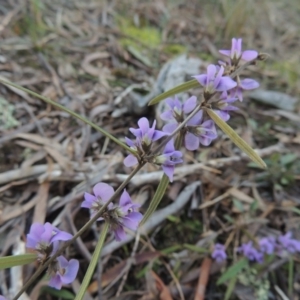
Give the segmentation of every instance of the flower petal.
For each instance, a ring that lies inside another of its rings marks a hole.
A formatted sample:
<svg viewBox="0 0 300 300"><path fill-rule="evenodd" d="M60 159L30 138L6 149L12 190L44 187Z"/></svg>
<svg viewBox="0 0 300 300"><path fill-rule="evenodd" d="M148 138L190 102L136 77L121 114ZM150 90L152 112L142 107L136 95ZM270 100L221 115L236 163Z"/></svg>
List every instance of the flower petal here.
<svg viewBox="0 0 300 300"><path fill-rule="evenodd" d="M57 230L55 235L51 238L51 243L53 243L55 241L65 241L70 240L73 236L73 235L67 232L59 230L58 229L54 227Z"/></svg>
<svg viewBox="0 0 300 300"><path fill-rule="evenodd" d="M230 57L231 55L231 50L219 50L219 54L220 53L226 56Z"/></svg>
<svg viewBox="0 0 300 300"><path fill-rule="evenodd" d="M245 61L250 61L256 59L258 55L258 52L254 50L245 50L247 51L243 51L241 59Z"/></svg>
<svg viewBox="0 0 300 300"><path fill-rule="evenodd" d="M201 75L191 76L194 77L202 86L206 86L206 85L208 81L208 76L205 74L199 74Z"/></svg>
<svg viewBox="0 0 300 300"><path fill-rule="evenodd" d="M55 275L51 277L48 284L49 286L54 288L58 290L60 290L62 287L62 282L60 276L57 274L55 274Z"/></svg>
<svg viewBox="0 0 300 300"><path fill-rule="evenodd" d="M160 118L165 121L171 120L174 119L173 112L172 110L168 110L164 112L160 115Z"/></svg>
<svg viewBox="0 0 300 300"><path fill-rule="evenodd" d="M164 124L163 130L164 132L171 133L178 127L178 124L176 123L169 123L165 125Z"/></svg>
<svg viewBox="0 0 300 300"><path fill-rule="evenodd" d="M93 204L97 199L94 195L88 194L90 193L85 192L84 195L84 199L86 199L82 202L81 207L85 208L89 208L89 209L91 208Z"/></svg>
<svg viewBox="0 0 300 300"><path fill-rule="evenodd" d="M189 151L193 151L199 148L200 142L198 137L193 134L189 132L187 132L185 136L185 146Z"/></svg>
<svg viewBox="0 0 300 300"><path fill-rule="evenodd" d="M229 90L237 86L237 84L234 80L227 76L223 76L218 83L218 85L214 87L216 91L220 91L220 92Z"/></svg>
<svg viewBox="0 0 300 300"><path fill-rule="evenodd" d="M128 228L135 231L138 227L140 221L142 220L143 216L141 213L137 212L132 212L126 216L122 218L122 225L123 225Z"/></svg>
<svg viewBox="0 0 300 300"><path fill-rule="evenodd" d="M131 154L129 154L124 160L123 162L126 167L131 167L137 164L138 164L138 160L137 157Z"/></svg>
<svg viewBox="0 0 300 300"><path fill-rule="evenodd" d="M193 96L188 99L187 99L183 105L183 110L185 114L189 114L190 112L194 110L197 104L197 97L195 96Z"/></svg>
<svg viewBox="0 0 300 300"><path fill-rule="evenodd" d="M112 196L114 193L114 189L109 185L105 183L101 182L94 186L93 191L96 197L100 197L103 202L107 202Z"/></svg>
<svg viewBox="0 0 300 300"><path fill-rule="evenodd" d="M210 64L209 66L208 64L207 71L207 80L208 82L213 81L214 81L217 70L216 66L212 64Z"/></svg>
<svg viewBox="0 0 300 300"><path fill-rule="evenodd" d="M230 115L229 114L227 111L218 110L214 110L222 120L226 122L230 119Z"/></svg>
<svg viewBox="0 0 300 300"><path fill-rule="evenodd" d="M246 78L242 80L241 81L239 85L242 89L247 90L251 90L259 87L259 83L256 81L252 79Z"/></svg>
<svg viewBox="0 0 300 300"><path fill-rule="evenodd" d="M173 176L175 167L170 165L162 165L162 168L165 174L169 177L169 181L172 182L173 182Z"/></svg>
<svg viewBox="0 0 300 300"><path fill-rule="evenodd" d="M65 267L65 272L63 276L61 276L61 279L62 283L67 284L68 284L74 281L77 275L79 267L79 261L75 259L71 259L68 263L67 267Z"/></svg>
<svg viewBox="0 0 300 300"><path fill-rule="evenodd" d="M118 227L118 228L114 230L114 233L116 241L121 241L126 239L126 234L123 227L121 226Z"/></svg>
<svg viewBox="0 0 300 300"><path fill-rule="evenodd" d="M132 204L132 202L131 198L129 194L126 190L125 188L120 198L119 204L120 206L124 206L130 204Z"/></svg>
<svg viewBox="0 0 300 300"><path fill-rule="evenodd" d="M166 145L163 152L165 154L171 153L175 151L174 142L173 138L172 140L169 141Z"/></svg>
<svg viewBox="0 0 300 300"><path fill-rule="evenodd" d="M155 130L153 135L152 137L152 141L156 141L165 136L169 134L166 132L161 131L159 130Z"/></svg>
<svg viewBox="0 0 300 300"><path fill-rule="evenodd" d="M139 129L140 127L142 134L143 137L149 130L150 128L149 122L147 118L144 117L138 120Z"/></svg>
<svg viewBox="0 0 300 300"><path fill-rule="evenodd" d="M134 142L130 139L126 137L125 138L126 144L131 147L134 147L135 146Z"/></svg>
<svg viewBox="0 0 300 300"><path fill-rule="evenodd" d="M195 114L187 123L188 126L193 126L200 125L203 117L203 110L201 110Z"/></svg>

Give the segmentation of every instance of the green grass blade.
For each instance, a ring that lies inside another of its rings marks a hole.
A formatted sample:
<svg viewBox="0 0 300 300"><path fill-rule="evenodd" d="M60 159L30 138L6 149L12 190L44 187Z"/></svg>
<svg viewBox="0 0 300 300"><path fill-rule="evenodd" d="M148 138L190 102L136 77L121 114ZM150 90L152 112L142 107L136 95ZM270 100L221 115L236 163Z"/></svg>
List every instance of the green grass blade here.
<svg viewBox="0 0 300 300"><path fill-rule="evenodd" d="M105 223L104 227L102 231L99 239L93 254L92 257L91 261L84 277L83 281L77 294L75 300L82 300L92 277L95 269L97 265L101 252L106 236L108 231L109 225L108 223Z"/></svg>
<svg viewBox="0 0 300 300"><path fill-rule="evenodd" d="M229 283L226 291L224 300L229 300L231 296L235 286L236 285L237 277L233 277L230 281Z"/></svg>
<svg viewBox="0 0 300 300"><path fill-rule="evenodd" d="M261 168L266 169L267 167L265 163L260 157L243 139L225 122L212 110L210 109L205 109L208 114L211 118L226 135L231 139L233 143L237 146L244 152L248 155L250 159L260 166Z"/></svg>
<svg viewBox="0 0 300 300"><path fill-rule="evenodd" d="M135 155L136 154L134 150L133 150L125 144L102 128L98 126L84 117L56 102L48 98L38 94L28 89L22 87L18 85L11 82L0 79L0 83L16 88L25 92L61 110L66 112L76 118L80 120L89 125L107 137L126 150Z"/></svg>
<svg viewBox="0 0 300 300"><path fill-rule="evenodd" d="M289 296L292 297L293 293L294 277L294 262L293 257L290 257L289 262L288 270L289 268L288 275L289 273L288 282L288 288Z"/></svg>
<svg viewBox="0 0 300 300"><path fill-rule="evenodd" d="M156 209L159 204L161 200L164 195L169 183L169 178L164 174L159 184L152 200L141 222L140 221L140 226L144 224L149 218Z"/></svg>
<svg viewBox="0 0 300 300"><path fill-rule="evenodd" d="M165 92L157 96L148 103L149 106L152 105L156 104L165 99L174 95L182 92L199 86L200 85L197 80L193 79L194 80L189 81L171 89L171 90Z"/></svg>
<svg viewBox="0 0 300 300"><path fill-rule="evenodd" d="M237 276L241 271L243 269L248 266L248 260L247 258L243 258L235 264L228 268L217 281L217 285L219 285L233 278L237 277Z"/></svg>
<svg viewBox="0 0 300 300"><path fill-rule="evenodd" d="M15 266L19 266L27 264L34 262L37 258L37 255L33 253L29 253L25 254L10 256L1 257L0 260L0 270L10 268Z"/></svg>

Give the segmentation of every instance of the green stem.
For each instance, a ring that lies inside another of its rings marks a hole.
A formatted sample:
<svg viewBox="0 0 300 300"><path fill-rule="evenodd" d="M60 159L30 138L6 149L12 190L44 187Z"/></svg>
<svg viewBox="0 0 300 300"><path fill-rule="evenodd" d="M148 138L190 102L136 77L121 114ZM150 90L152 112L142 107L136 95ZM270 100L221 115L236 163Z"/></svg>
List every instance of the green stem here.
<svg viewBox="0 0 300 300"><path fill-rule="evenodd" d="M97 265L101 252L109 227L109 223L105 223L104 227L102 231L98 242L95 249L88 268L86 272L80 288L75 298L75 300L82 300L84 296L86 290L88 286L93 275L95 269Z"/></svg>
<svg viewBox="0 0 300 300"><path fill-rule="evenodd" d="M78 119L89 125L107 137L126 150L136 156L136 152L129 147L118 139L100 127L95 124L84 117L56 102L48 98L38 94L28 89L22 87L18 85L11 82L0 79L0 82L5 85L11 86L18 89L23 91L35 97L40 99L49 104L55 107L68 113Z"/></svg>
<svg viewBox="0 0 300 300"><path fill-rule="evenodd" d="M139 165L131 172L127 178L118 188L108 202L106 202L93 218L90 219L73 237L73 238L65 242L65 244L51 257L42 265L36 271L32 276L24 285L18 293L13 299L13 300L17 300L21 295L39 276L49 265L52 262L69 246L74 243L74 241L88 229L89 229L94 222L100 217L102 213L112 201L116 199L116 198L119 194L126 186L129 182L135 175L145 164L144 162L143 164Z"/></svg>

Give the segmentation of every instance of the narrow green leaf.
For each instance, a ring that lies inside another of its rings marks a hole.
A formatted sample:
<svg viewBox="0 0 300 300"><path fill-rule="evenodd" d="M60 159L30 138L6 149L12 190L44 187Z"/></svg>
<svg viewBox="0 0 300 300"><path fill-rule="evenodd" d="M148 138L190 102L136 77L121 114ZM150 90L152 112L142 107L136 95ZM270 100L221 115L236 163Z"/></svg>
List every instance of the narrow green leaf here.
<svg viewBox="0 0 300 300"><path fill-rule="evenodd" d="M141 222L140 221L140 226L142 226L149 218L156 209L159 204L161 200L164 195L169 183L169 178L164 174L159 184L151 202Z"/></svg>
<svg viewBox="0 0 300 300"><path fill-rule="evenodd" d="M183 244L183 247L192 251L195 252L202 254L206 254L210 252L209 251L207 248L202 248L195 245L188 244L184 243L186 244Z"/></svg>
<svg viewBox="0 0 300 300"><path fill-rule="evenodd" d="M0 257L0 270L13 267L15 266L19 266L31 263L37 259L37 255L32 253L26 253L28 254L24 254L11 256Z"/></svg>
<svg viewBox="0 0 300 300"><path fill-rule="evenodd" d="M99 239L93 254L92 257L91 261L86 272L83 280L79 290L76 296L75 300L82 300L84 297L85 292L87 288L94 273L94 271L97 265L106 236L108 231L109 225L108 223L105 223L104 227L102 231Z"/></svg>
<svg viewBox="0 0 300 300"><path fill-rule="evenodd" d="M207 108L205 109L208 114L213 120L220 128L232 141L235 144L250 157L251 160L258 164L261 168L266 169L267 167L265 163L259 156L242 138L225 122L212 110Z"/></svg>
<svg viewBox="0 0 300 300"><path fill-rule="evenodd" d="M232 294L234 288L236 284L237 278L238 277L233 277L230 281L229 283L226 291L224 300L229 300Z"/></svg>
<svg viewBox="0 0 300 300"><path fill-rule="evenodd" d="M197 80L193 79L193 80L186 82L169 90L157 96L148 103L149 106L152 105L156 104L165 99L174 95L185 91L199 86L199 84Z"/></svg>
<svg viewBox="0 0 300 300"><path fill-rule="evenodd" d="M243 258L235 264L228 268L217 281L217 285L219 285L237 276L241 271L243 269L248 266L248 262L247 258Z"/></svg>
<svg viewBox="0 0 300 300"><path fill-rule="evenodd" d="M65 289L58 290L47 286L45 286L41 288L41 290L40 294L52 295L58 298L63 299L69 300L73 300L75 296L74 295L74 294L69 291Z"/></svg>
<svg viewBox="0 0 300 300"><path fill-rule="evenodd" d="M288 281L288 288L289 296L292 296L293 294L294 277L294 262L293 257L290 257L289 262L288 271L289 269L288 274L289 274Z"/></svg>
<svg viewBox="0 0 300 300"><path fill-rule="evenodd" d="M25 92L37 98L42 100L47 103L48 103L57 108L68 113L69 114L78 119L89 125L113 141L120 146L134 155L137 153L125 144L102 128L98 126L97 125L86 118L69 109L58 103L48 98L38 94L28 89L22 87L18 85L11 82L0 79L0 83L16 88Z"/></svg>

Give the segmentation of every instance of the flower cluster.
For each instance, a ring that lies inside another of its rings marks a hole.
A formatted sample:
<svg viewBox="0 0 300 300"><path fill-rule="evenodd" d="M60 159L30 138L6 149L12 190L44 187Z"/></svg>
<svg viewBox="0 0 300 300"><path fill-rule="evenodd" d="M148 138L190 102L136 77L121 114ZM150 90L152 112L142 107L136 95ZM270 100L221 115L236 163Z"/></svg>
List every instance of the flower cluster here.
<svg viewBox="0 0 300 300"><path fill-rule="evenodd" d="M286 253L291 254L295 254L296 252L300 252L300 241L292 238L292 232L287 232L287 233L276 238L272 236L264 237L258 240L257 245L250 241L241 245L241 246L237 248L237 252L241 254L245 257L252 262L263 263L265 255L269 255L276 254L280 256ZM213 250L211 255L213 259L217 262L221 262L226 260L227 256L224 245L216 243Z"/></svg>
<svg viewBox="0 0 300 300"><path fill-rule="evenodd" d="M130 167L144 163L160 164L172 183L175 165L182 163L182 153L174 147L174 139L179 132L183 138L183 143L187 150L192 151L197 150L200 145L209 146L213 140L217 138L217 133L214 121L209 118L201 108L196 96L192 96L182 103L176 96L173 98L169 98L165 100L167 108L160 116L162 120L167 122L161 131L156 129L156 120L150 128L149 120L144 117L138 121L139 128L130 128L131 133L136 137L135 141L125 138L127 145L135 152L130 154L124 159L124 165ZM258 56L258 52L253 50L242 51L242 39L237 39L233 38L231 50L220 50L219 52L226 57L224 61L219 61L219 65L208 65L206 74L201 74L193 76L204 88L201 103L202 107L211 108L218 114L220 118L226 122L230 119L230 112L239 109L232 104L238 100L243 101L242 90L250 90L258 87L259 85L255 80L247 78L241 79L239 75L232 74L239 68L241 62L251 62L256 60ZM152 146L153 143L168 135L172 137L165 147L162 154L152 153ZM193 116L189 116L193 111Z"/></svg>
<svg viewBox="0 0 300 300"><path fill-rule="evenodd" d="M48 222L44 224L36 223L32 224L29 232L27 235L26 247L32 249L36 252L38 257L38 261L41 263L45 262L48 258L54 255L58 250L60 241L66 241L71 239L72 235L67 232L62 231L55 227ZM60 290L63 284L68 284L74 281L76 277L79 267L79 262L74 259L67 261L63 256L59 256L50 264L48 270L48 274L50 277L49 286Z"/></svg>
<svg viewBox="0 0 300 300"><path fill-rule="evenodd" d="M120 198L118 206L111 203L110 202L107 206L103 211L102 216L97 220L104 220L109 223L117 241L125 240L126 236L124 229L124 227L132 230L136 230L142 218L142 214L136 211L139 205L133 203L128 192L124 190ZM84 199L85 199L82 203L81 207L89 208L91 213L92 218L110 199L114 193L114 189L109 185L105 183L101 182L94 186L93 190L94 196L86 192L84 195Z"/></svg>
<svg viewBox="0 0 300 300"><path fill-rule="evenodd" d="M174 169L176 164L182 163L182 153L175 150L174 143L173 139L167 143L162 154L158 155L151 155L151 150L153 142L154 142L169 134L166 132L155 130L156 122L154 120L152 127L150 127L148 119L144 117L138 121L139 128L130 128L131 133L137 138L133 141L126 137L126 142L128 146L136 152L136 155L130 154L124 159L124 165L128 167L132 167L140 162L146 162L161 165L165 173L169 178L172 183L173 177Z"/></svg>

